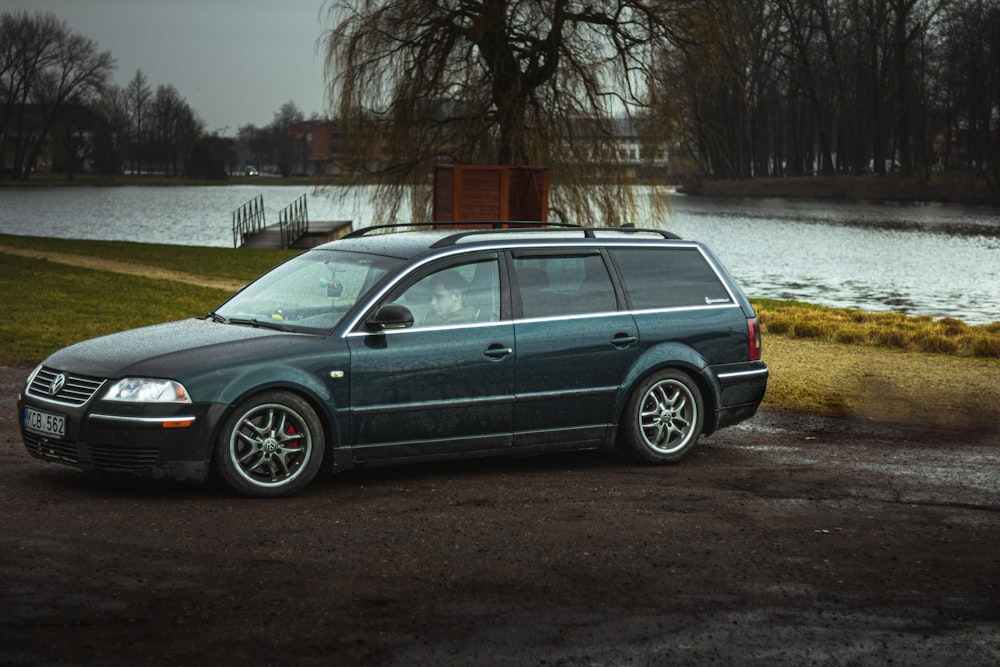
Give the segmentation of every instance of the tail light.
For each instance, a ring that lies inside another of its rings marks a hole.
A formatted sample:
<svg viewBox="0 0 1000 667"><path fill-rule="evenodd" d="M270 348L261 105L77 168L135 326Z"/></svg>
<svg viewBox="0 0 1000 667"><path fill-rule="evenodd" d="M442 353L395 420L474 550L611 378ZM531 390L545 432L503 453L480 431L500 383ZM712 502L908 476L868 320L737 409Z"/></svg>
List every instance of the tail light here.
<svg viewBox="0 0 1000 667"><path fill-rule="evenodd" d="M753 361L761 359L761 353L762 349L760 324L756 318L747 318L749 353L749 360Z"/></svg>

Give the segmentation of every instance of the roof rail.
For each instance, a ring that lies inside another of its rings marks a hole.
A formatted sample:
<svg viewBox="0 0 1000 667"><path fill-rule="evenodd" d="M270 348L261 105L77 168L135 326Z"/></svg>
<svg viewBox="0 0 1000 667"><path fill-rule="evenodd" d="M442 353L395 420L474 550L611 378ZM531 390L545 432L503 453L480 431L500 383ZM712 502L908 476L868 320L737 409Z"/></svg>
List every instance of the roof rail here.
<svg viewBox="0 0 1000 667"><path fill-rule="evenodd" d="M577 229L581 227L577 224L533 221L439 221L437 222L417 222L376 225L363 228L353 231L341 238L356 238L365 236L378 231L399 230L406 231L413 227L442 229L462 227L473 227L483 231L492 231L507 228L528 229L549 227ZM490 229L483 229L482 225L491 225Z"/></svg>
<svg viewBox="0 0 1000 667"><path fill-rule="evenodd" d="M681 240L682 237L672 232L660 229L646 228L637 228L634 223L626 223L616 228L596 228L605 231L611 231L625 233L649 233L661 235L664 239L671 240Z"/></svg>
<svg viewBox="0 0 1000 667"><path fill-rule="evenodd" d="M657 229L637 228L630 223L619 227L603 227L599 228L585 227L570 224L552 225L518 230L510 229L476 229L459 232L443 238L431 245L432 249L456 244L460 240L478 235L498 233L497 231L514 233L519 232L543 233L547 231L553 231L553 227L558 231L581 231L584 238L596 238L595 232L604 232L628 234L647 233L661 235L664 239L673 240L678 240L682 237L668 231Z"/></svg>
<svg viewBox="0 0 1000 667"><path fill-rule="evenodd" d="M584 238L596 238L595 232L605 232L627 234L636 234L640 233L657 234L668 240L676 240L682 237L662 229L638 228L632 223L625 224L620 227L585 227L570 223L519 221L459 221L457 222L421 222L378 225L359 229L347 234L343 238L359 238L379 231L398 230L406 231L415 228L448 229L442 225L453 227L471 227L462 231L458 231L435 242L431 247L436 248L450 246L465 238L486 234L507 233L543 233L549 231L581 231ZM490 228L483 228L483 225L490 225Z"/></svg>

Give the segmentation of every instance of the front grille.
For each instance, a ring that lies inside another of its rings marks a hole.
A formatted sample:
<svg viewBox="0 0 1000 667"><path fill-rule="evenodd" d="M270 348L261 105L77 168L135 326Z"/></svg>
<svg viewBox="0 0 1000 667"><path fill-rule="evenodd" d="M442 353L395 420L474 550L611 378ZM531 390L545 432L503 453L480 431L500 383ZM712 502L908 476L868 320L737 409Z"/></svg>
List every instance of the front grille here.
<svg viewBox="0 0 1000 667"><path fill-rule="evenodd" d="M74 464L78 463L79 459L77 444L56 440L52 440L30 432L23 432L23 441L28 451L34 456L40 458Z"/></svg>
<svg viewBox="0 0 1000 667"><path fill-rule="evenodd" d="M159 456L159 449L141 448L107 447L91 445L89 449L92 464L96 470L104 472L114 472L127 471L136 472L148 470L152 468Z"/></svg>
<svg viewBox="0 0 1000 667"><path fill-rule="evenodd" d="M103 379L67 374L44 367L36 373L27 389L28 395L73 406L81 406L88 402L104 384L107 381ZM50 392L59 376L64 378L64 384L54 395Z"/></svg>

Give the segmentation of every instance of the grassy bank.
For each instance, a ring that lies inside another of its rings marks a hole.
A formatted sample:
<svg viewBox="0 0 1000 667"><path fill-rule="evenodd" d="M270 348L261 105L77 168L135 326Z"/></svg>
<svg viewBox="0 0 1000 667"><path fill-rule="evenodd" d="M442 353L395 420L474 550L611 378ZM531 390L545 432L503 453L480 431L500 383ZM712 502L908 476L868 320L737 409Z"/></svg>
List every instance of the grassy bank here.
<svg viewBox="0 0 1000 667"><path fill-rule="evenodd" d="M0 279L4 315L0 320L0 361L39 361L52 352L73 342L133 327L192 316L202 316L224 300L238 287L295 253L290 251L243 250L102 241L84 241L0 235L0 259L4 266ZM215 283L226 287L210 287Z"/></svg>
<svg viewBox="0 0 1000 667"><path fill-rule="evenodd" d="M770 300L754 300L754 306L765 332L794 338L809 339L848 344L858 344L905 351L948 354L955 356L1000 359L1000 322L973 326L953 318L934 319L929 316L909 317L902 313L890 312L871 313L862 311L827 307L797 302Z"/></svg>
<svg viewBox="0 0 1000 667"><path fill-rule="evenodd" d="M31 250L41 252L92 257L108 262L130 263L143 270L153 267L173 270L195 276L234 280L244 283L299 252L291 250L263 250L186 246L113 241L75 240L41 237L20 236L0 234L0 247Z"/></svg>
<svg viewBox="0 0 1000 667"><path fill-rule="evenodd" d="M909 318L896 313L871 314L779 301L756 302L765 329L764 358L773 373L764 405L771 408L912 421L941 426L997 427L1000 398L1000 324L972 327L958 321ZM0 332L0 362L38 362L57 349L77 341L133 327L206 314L244 283L291 255L293 251L258 251L97 241L78 241L0 235L0 291L4 296Z"/></svg>

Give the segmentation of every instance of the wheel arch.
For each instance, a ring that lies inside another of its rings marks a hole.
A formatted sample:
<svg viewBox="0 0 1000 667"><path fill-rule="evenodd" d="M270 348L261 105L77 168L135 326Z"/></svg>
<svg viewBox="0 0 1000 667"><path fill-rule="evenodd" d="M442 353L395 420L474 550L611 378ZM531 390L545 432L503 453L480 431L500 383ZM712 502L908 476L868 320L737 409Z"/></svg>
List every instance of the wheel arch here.
<svg viewBox="0 0 1000 667"><path fill-rule="evenodd" d="M231 415L240 405L253 396L270 391L284 391L297 396L306 402L318 416L323 432L326 458L325 469L341 469L349 458L342 455L345 438L345 431L336 414L337 399L329 389L309 374L298 369L287 367L270 367L265 371L259 369L240 374L230 378L222 392L222 401L227 407L216 422L211 438L210 461L215 448L219 445L221 431Z"/></svg>
<svg viewBox="0 0 1000 667"><path fill-rule="evenodd" d="M609 442L615 442L629 398L640 383L652 374L661 370L672 369L682 371L691 377L701 394L705 417L702 421L702 434L711 434L714 430L721 389L705 359L693 349L685 345L674 343L667 343L655 347L643 353L632 367L619 388L615 404L615 413L616 422Z"/></svg>

